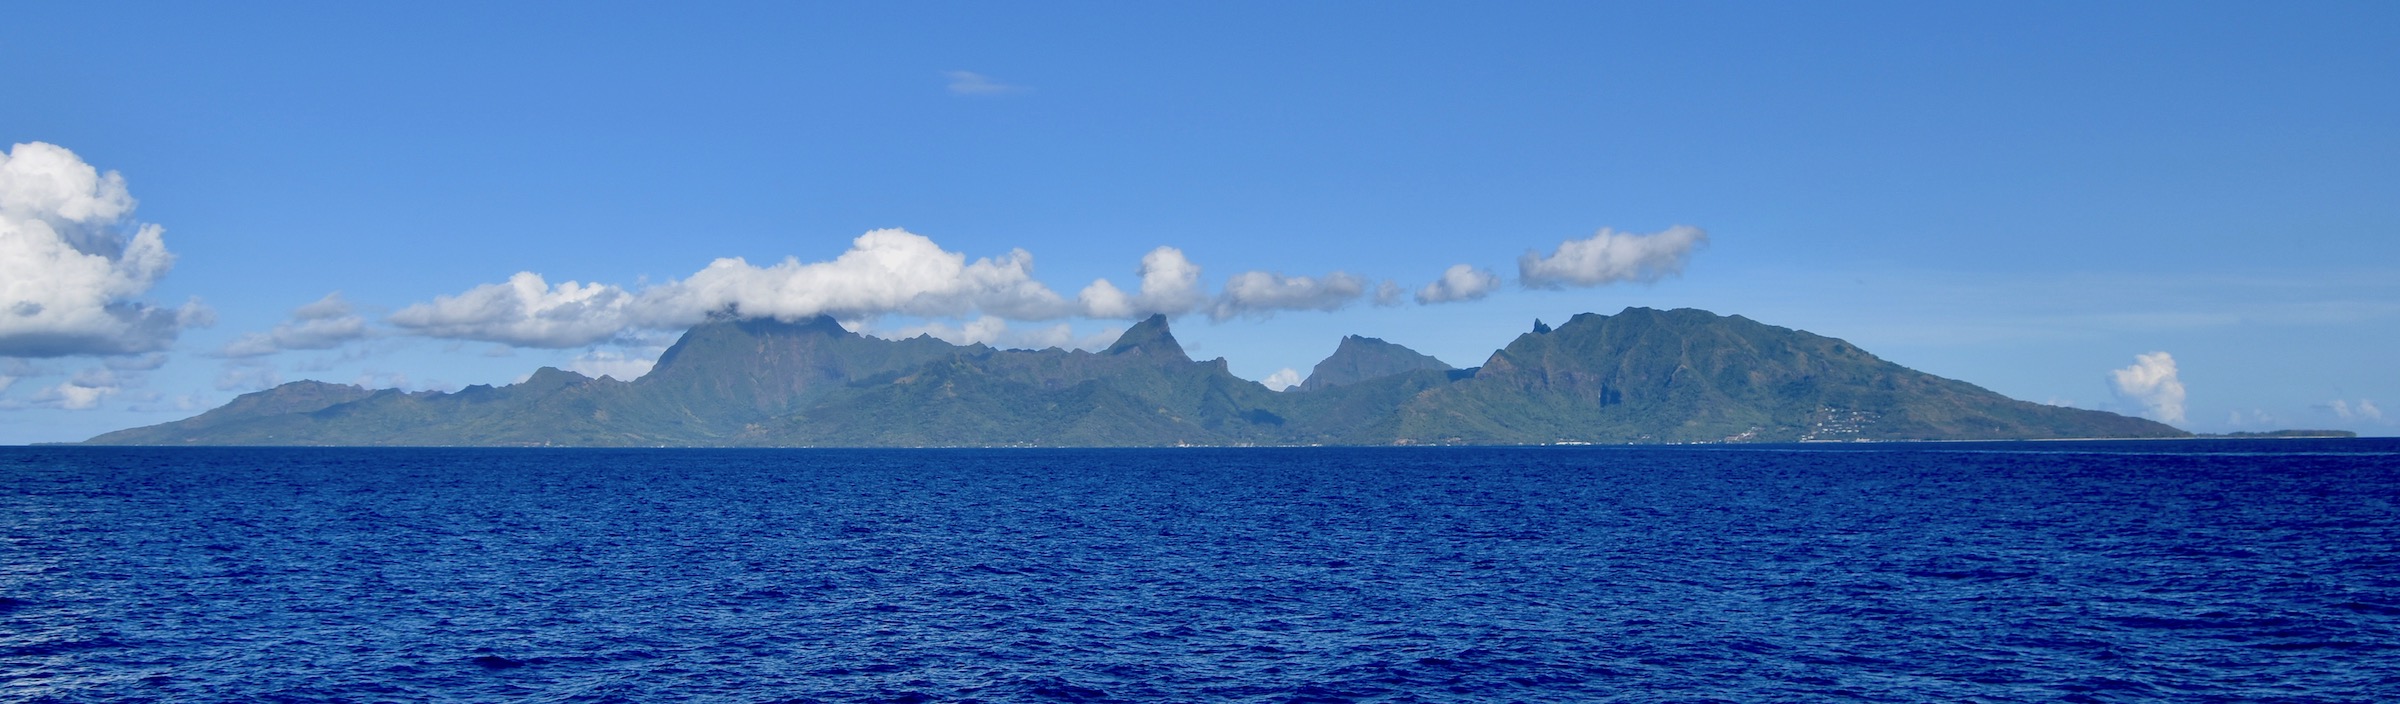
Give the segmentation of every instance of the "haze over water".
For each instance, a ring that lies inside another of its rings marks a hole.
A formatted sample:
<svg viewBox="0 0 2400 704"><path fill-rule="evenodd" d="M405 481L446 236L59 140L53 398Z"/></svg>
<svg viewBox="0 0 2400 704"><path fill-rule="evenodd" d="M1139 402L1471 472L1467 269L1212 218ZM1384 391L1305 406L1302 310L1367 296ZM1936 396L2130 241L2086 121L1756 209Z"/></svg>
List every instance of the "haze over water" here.
<svg viewBox="0 0 2400 704"><path fill-rule="evenodd" d="M0 448L0 699L35 701L1123 701L2379 701L2400 689L2400 441L2367 440L1674 448L834 451Z"/></svg>

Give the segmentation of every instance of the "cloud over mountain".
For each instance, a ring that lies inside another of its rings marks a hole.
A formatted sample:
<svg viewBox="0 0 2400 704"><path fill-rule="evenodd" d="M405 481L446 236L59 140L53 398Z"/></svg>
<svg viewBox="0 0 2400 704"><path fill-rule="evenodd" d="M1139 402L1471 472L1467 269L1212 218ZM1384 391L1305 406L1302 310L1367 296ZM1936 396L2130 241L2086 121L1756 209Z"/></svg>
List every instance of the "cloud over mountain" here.
<svg viewBox="0 0 2400 704"><path fill-rule="evenodd" d="M1660 232L1645 235L1618 232L1604 227L1589 238L1564 241L1549 257L1530 251L1520 257L1520 281L1527 288L1589 287L1627 281L1646 283L1681 273L1692 253L1707 243L1708 235L1700 228L1678 225Z"/></svg>
<svg viewBox="0 0 2400 704"><path fill-rule="evenodd" d="M982 342L1068 341L1067 332L1043 332L1037 341L1021 331L1000 336L1005 323L1075 318L1126 319L1206 313L1214 320L1270 316L1281 311L1332 311L1364 298L1382 306L1402 303L1407 289L1346 272L1307 277L1255 270L1235 274L1213 295L1201 282L1202 269L1179 249L1163 245L1144 254L1135 270L1139 283L1130 291L1105 278L1095 280L1068 300L1035 277L1032 254L1020 249L976 260L901 228L867 231L831 261L807 262L792 257L770 266L757 266L741 258L720 258L691 276L634 290L610 284L569 281L554 284L536 272L519 272L504 281L400 308L385 320L406 334L544 348L566 348L608 342L630 331L683 329L719 314L792 320L828 315L850 322L893 316L966 322L957 327L932 323L918 330L948 339ZM1681 269L1684 258L1707 237L1696 228L1680 227L1652 235L1627 235L1604 229L1589 239L1568 241L1551 257L1526 255L1527 286L1590 285L1615 280L1651 280ZM1502 279L1490 270L1460 264L1415 293L1420 305L1481 299L1500 287ZM338 317L315 323L297 318L274 331L247 337L225 350L227 355L264 354L346 331L333 328Z"/></svg>
<svg viewBox="0 0 2400 704"><path fill-rule="evenodd" d="M163 227L131 220L136 203L118 172L102 173L67 149L43 142L19 143L0 156L0 356L37 357L131 354L163 349L186 327L208 324L212 313L195 301L175 310L136 300L167 273L175 259L163 243ZM84 397L62 391L79 403Z"/></svg>

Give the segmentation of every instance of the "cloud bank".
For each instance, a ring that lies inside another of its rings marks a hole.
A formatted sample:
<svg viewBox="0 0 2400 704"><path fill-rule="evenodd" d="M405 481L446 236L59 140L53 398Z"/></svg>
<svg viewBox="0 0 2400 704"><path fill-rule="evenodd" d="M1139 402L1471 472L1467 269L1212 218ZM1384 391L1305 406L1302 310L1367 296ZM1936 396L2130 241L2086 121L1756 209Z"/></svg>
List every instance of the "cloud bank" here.
<svg viewBox="0 0 2400 704"><path fill-rule="evenodd" d="M118 172L102 173L65 148L45 143L17 143L0 158L0 356L31 357L134 354L166 348L184 328L209 323L212 314L195 301L175 310L136 301L169 271L175 258L163 244L163 227L131 220L136 203ZM69 401L81 404L87 397L81 391L61 390Z"/></svg>
<svg viewBox="0 0 2400 704"><path fill-rule="evenodd" d="M2117 395L2142 405L2146 417L2165 423L2176 424L2185 422L2185 388L2179 378L2175 360L2166 351L2137 355L2136 364L2110 372L2112 386Z"/></svg>
<svg viewBox="0 0 2400 704"><path fill-rule="evenodd" d="M1588 238L1564 241L1549 257L1530 250L1519 259L1520 281L1527 288L1554 289L1568 287L1589 287L1627 281L1647 283L1681 273L1693 252L1707 243L1708 235L1700 228L1678 225L1660 232L1645 235L1625 233L1603 228Z"/></svg>
<svg viewBox="0 0 2400 704"><path fill-rule="evenodd" d="M629 333L687 328L717 315L795 320L827 315L855 324L890 316L969 322L927 324L907 330L958 342L1025 345L1076 341L1069 329L1009 330L1006 323L1075 318L1129 320L1160 314L1175 317L1203 312L1217 322L1238 317L1267 317L1283 311L1333 311L1364 299L1379 305L1401 305L1409 291L1392 281L1377 282L1342 270L1318 276L1249 271L1233 274L1214 295L1202 283L1202 268L1177 247L1159 246L1140 258L1132 290L1101 277L1067 299L1035 277L1032 255L1019 248L996 257L972 259L904 229L865 232L833 260L807 263L791 257L771 266L757 266L741 258L721 258L688 277L638 289L572 280L554 283L534 271L401 308L385 320L404 334L539 348L568 348L622 341ZM1529 253L1522 263L1529 286L1596 285L1618 280L1649 281L1677 271L1707 236L1696 228L1680 227L1649 235L1627 235L1604 229L1589 239L1567 241L1548 258ZM342 313L313 319L302 315L275 330L246 337L226 349L227 356L254 355L327 343L355 333ZM1415 292L1418 304L1479 300L1502 287L1502 278L1490 270L1460 263ZM315 305L336 306L336 298Z"/></svg>

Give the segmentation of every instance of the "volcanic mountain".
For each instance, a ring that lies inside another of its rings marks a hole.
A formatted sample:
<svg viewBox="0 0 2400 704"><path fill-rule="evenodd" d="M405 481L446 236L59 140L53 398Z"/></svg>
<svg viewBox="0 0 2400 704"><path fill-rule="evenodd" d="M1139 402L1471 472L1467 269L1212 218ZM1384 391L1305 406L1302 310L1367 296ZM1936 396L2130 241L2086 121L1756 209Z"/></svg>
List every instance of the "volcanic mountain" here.
<svg viewBox="0 0 2400 704"><path fill-rule="evenodd" d="M646 375L628 382L543 367L520 384L413 393L302 381L256 392L190 419L100 435L92 444L642 446L1045 446L1501 444L2182 437L2187 432L2117 414L2028 403L1882 360L1841 340L1702 311L1631 308L1613 316L1587 314L1521 335L1475 369L1458 370L1405 347L1371 338L1348 336L1299 388L1279 393L1230 374L1224 360L1192 361L1160 316L1139 322L1102 352L957 346L928 336L888 341L849 332L829 318L716 320L689 329Z"/></svg>

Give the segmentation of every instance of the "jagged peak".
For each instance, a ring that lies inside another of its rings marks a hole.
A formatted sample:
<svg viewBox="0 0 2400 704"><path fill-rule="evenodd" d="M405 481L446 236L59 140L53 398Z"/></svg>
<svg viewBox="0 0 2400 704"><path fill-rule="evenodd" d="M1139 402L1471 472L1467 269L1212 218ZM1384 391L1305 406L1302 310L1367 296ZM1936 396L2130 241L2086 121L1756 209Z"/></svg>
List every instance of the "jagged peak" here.
<svg viewBox="0 0 2400 704"><path fill-rule="evenodd" d="M1134 325L1121 335L1118 340L1105 350L1102 354L1117 355L1139 353L1147 356L1176 358L1189 361L1189 357L1171 333L1166 316L1161 314L1154 315Z"/></svg>

